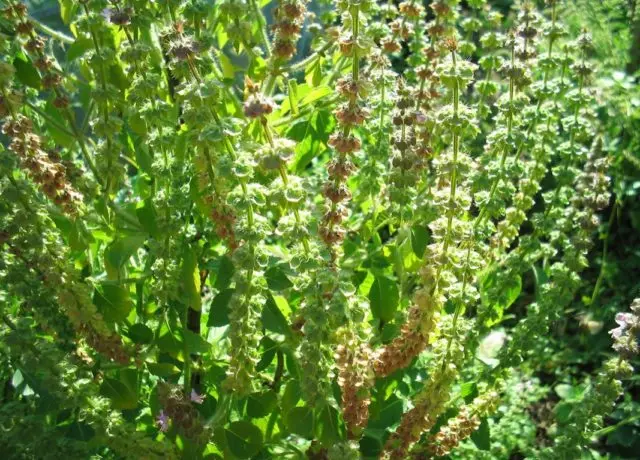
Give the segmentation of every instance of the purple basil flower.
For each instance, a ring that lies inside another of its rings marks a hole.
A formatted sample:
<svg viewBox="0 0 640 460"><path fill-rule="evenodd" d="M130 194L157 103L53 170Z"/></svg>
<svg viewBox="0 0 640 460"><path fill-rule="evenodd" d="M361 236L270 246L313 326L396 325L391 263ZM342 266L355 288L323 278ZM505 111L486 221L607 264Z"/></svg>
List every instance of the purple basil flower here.
<svg viewBox="0 0 640 460"><path fill-rule="evenodd" d="M192 389L191 391L190 398L191 401L197 404L201 404L204 402L205 396L206 395L199 395L196 391Z"/></svg>
<svg viewBox="0 0 640 460"><path fill-rule="evenodd" d="M168 417L162 409L156 419L157 424L159 425L159 431L164 432L168 431L169 427L169 419Z"/></svg>
<svg viewBox="0 0 640 460"><path fill-rule="evenodd" d="M633 315L630 313L618 313L615 318L615 320L619 327L611 330L609 332L614 339L619 339L625 332L629 328L629 324L633 319Z"/></svg>
<svg viewBox="0 0 640 460"><path fill-rule="evenodd" d="M106 21L109 22L111 18L111 15L113 10L110 8L106 8L102 10L101 14Z"/></svg>

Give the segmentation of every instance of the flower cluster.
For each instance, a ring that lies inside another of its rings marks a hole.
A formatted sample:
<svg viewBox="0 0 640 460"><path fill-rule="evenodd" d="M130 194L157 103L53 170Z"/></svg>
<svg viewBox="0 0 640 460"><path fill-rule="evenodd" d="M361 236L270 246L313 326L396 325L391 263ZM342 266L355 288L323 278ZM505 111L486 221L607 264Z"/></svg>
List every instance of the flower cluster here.
<svg viewBox="0 0 640 460"><path fill-rule="evenodd" d="M602 426L604 416L610 413L616 401L623 392L622 380L631 377L633 369L628 360L638 354L638 334L640 330L640 299L635 299L630 306L631 313L619 313L615 320L620 326L610 331L614 341L613 349L620 355L606 362L595 379L589 386L581 401L571 413L569 421L559 427L554 446L541 450L539 457L544 459L559 458L574 458L581 455L584 448L588 446L594 433Z"/></svg>
<svg viewBox="0 0 640 460"><path fill-rule="evenodd" d="M427 451L430 456L444 456L448 454L457 446L479 428L482 417L495 411L499 400L499 394L494 390L488 390L481 396L475 399L472 404L463 406L457 415L449 419L446 425L442 426L436 434L430 436L429 442L426 447Z"/></svg>
<svg viewBox="0 0 640 460"><path fill-rule="evenodd" d="M5 122L2 128L2 133L11 138L10 149L19 157L22 168L27 171L32 180L37 183L44 194L52 201L70 215L77 215L82 205L82 195L73 188L66 175L66 168L59 162L54 160L48 153L43 150L42 139L33 132L33 123L26 116L14 113L13 119Z"/></svg>
<svg viewBox="0 0 640 460"><path fill-rule="evenodd" d="M70 105L70 100L62 85L63 81L63 77L61 71L56 67L55 58L44 53L46 42L44 38L36 34L34 26L27 14L27 7L22 3L18 3L8 2L8 6L1 11L7 19L12 22L16 32L24 41L23 44L25 50L34 57L34 64L41 74L42 80L42 87L46 90L51 90L55 96L53 103L56 108L65 109Z"/></svg>
<svg viewBox="0 0 640 460"><path fill-rule="evenodd" d="M170 421L180 434L195 442L206 442L208 435L204 422L194 404L202 404L204 397L193 392L186 398L180 387L165 383L159 383L157 388L158 394L158 400L162 408L157 417L157 421L160 431L166 432L169 428Z"/></svg>
<svg viewBox="0 0 640 460"><path fill-rule="evenodd" d="M297 41L299 37L304 23L306 8L306 0L279 0L278 5L274 11L274 23L272 26L274 33L273 53L275 57L281 60L288 60L292 58L296 51Z"/></svg>
<svg viewBox="0 0 640 460"><path fill-rule="evenodd" d="M336 109L335 114L338 124L338 130L331 136L329 143L337 153L328 166L329 177L323 188L323 193L327 204L325 213L320 224L320 236L329 247L335 247L344 239L345 233L342 223L348 213L345 203L351 198L351 193L346 183L348 178L355 169L353 159L361 144L356 134L356 129L363 124L370 112L363 102L369 90L369 82L360 74L360 60L368 55L370 50L368 44L360 35L360 28L364 18L363 6L358 2L348 3L344 13L344 22L345 26L339 41L341 51L344 56L352 59L352 73L340 79L337 83L336 88L343 101Z"/></svg>
<svg viewBox="0 0 640 460"><path fill-rule="evenodd" d="M610 334L614 340L613 349L624 358L627 359L639 353L638 338L640 334L640 299L635 299L630 306L631 313L617 313L615 320L619 327L610 330Z"/></svg>
<svg viewBox="0 0 640 460"><path fill-rule="evenodd" d="M342 391L342 414L349 433L349 438L358 439L368 423L370 398L368 392L373 376L369 365L370 359L370 351L367 344L364 344L348 331L344 331L345 336L350 334L351 338L342 338L337 350L336 363L339 370L338 381Z"/></svg>

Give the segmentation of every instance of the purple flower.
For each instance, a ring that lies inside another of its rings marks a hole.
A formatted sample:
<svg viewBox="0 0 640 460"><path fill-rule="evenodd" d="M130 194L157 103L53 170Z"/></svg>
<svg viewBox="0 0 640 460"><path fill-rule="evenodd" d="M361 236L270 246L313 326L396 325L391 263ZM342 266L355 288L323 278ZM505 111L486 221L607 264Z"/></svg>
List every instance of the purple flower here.
<svg viewBox="0 0 640 460"><path fill-rule="evenodd" d="M196 391L192 389L191 391L190 398L191 401L197 404L201 404L204 402L205 396L206 395L199 395Z"/></svg>
<svg viewBox="0 0 640 460"><path fill-rule="evenodd" d="M106 21L109 22L111 18L111 15L113 10L110 8L106 8L102 10L101 14Z"/></svg>
<svg viewBox="0 0 640 460"><path fill-rule="evenodd" d="M615 320L619 327L611 330L609 332L614 339L619 339L625 332L629 328L630 324L629 324L633 319L633 315L630 313L618 313L615 318Z"/></svg>
<svg viewBox="0 0 640 460"><path fill-rule="evenodd" d="M168 417L162 409L156 419L156 423L159 425L159 431L164 432L168 431L169 427L169 419Z"/></svg>

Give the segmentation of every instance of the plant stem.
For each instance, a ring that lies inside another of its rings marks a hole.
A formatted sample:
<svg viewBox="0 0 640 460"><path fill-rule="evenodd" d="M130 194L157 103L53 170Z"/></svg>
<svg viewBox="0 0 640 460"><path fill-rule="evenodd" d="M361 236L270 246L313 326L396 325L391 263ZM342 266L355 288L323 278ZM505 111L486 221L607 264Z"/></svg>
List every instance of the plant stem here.
<svg viewBox="0 0 640 460"><path fill-rule="evenodd" d="M592 307L593 306L598 297L599 293L604 277L605 269L607 264L607 260L609 237L614 220L617 213L619 204L617 200L615 200L610 216L607 229L604 236L602 259L601 265L598 277L593 290L589 303Z"/></svg>

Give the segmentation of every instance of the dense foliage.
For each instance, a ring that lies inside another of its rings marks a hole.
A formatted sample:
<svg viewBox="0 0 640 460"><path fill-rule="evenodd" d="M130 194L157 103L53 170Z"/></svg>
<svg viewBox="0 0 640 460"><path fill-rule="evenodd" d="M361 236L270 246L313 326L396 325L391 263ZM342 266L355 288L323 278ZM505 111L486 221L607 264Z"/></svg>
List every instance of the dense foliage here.
<svg viewBox="0 0 640 460"><path fill-rule="evenodd" d="M640 268L640 92L633 74L640 66L640 6L636 3L548 0L544 2L315 0L59 0L59 18L43 23L28 2L2 0L0 27L0 315L0 375L4 388L0 410L0 453L6 458L428 459L633 457L640 447L640 409L633 365L639 352L640 292L632 273Z"/></svg>

